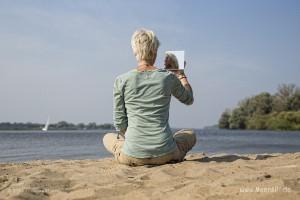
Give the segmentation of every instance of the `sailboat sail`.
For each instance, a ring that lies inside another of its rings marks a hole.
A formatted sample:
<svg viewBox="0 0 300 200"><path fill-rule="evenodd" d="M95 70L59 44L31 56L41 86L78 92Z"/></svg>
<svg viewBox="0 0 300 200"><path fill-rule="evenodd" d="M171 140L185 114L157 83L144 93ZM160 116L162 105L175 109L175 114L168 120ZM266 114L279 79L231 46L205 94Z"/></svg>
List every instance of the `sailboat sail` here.
<svg viewBox="0 0 300 200"><path fill-rule="evenodd" d="M43 131L47 131L49 126L50 120L49 116L48 119L45 125L42 129Z"/></svg>

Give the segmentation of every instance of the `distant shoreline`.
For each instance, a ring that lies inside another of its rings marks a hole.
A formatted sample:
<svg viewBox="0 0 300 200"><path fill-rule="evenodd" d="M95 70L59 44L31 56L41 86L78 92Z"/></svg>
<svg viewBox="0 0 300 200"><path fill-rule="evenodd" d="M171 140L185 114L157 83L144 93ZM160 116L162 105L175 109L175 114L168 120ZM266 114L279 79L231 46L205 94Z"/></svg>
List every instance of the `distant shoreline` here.
<svg viewBox="0 0 300 200"><path fill-rule="evenodd" d="M61 129L53 130L53 129L45 131L41 130L37 129L39 130L31 130L27 129L29 130L0 130L0 132L42 132L46 133L47 132L89 132L104 131L115 131L115 129L98 129L82 130L75 130L77 129L71 130L73 129L65 130Z"/></svg>
<svg viewBox="0 0 300 200"><path fill-rule="evenodd" d="M55 130L59 131L66 130L73 130L71 131L77 130L81 130L85 131L92 130L105 130L114 129L114 128L113 124L109 123L97 124L95 122L83 123L79 123L77 124L64 121L60 121L58 122L49 124L48 131ZM28 122L27 123L19 122L0 122L0 130L7 131L11 130L14 131L20 130L21 131L27 131L42 130L45 124Z"/></svg>

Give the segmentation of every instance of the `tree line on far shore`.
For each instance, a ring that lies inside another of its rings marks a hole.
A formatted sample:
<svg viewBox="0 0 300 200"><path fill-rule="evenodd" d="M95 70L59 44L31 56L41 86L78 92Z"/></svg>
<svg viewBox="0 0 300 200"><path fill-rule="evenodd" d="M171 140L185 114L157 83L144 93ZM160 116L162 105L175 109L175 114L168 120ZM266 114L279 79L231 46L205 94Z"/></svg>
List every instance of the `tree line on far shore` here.
<svg viewBox="0 0 300 200"><path fill-rule="evenodd" d="M86 123L88 124L83 123L73 124L74 123L69 123L65 121L61 121L59 122L50 124L48 130L89 130L108 129L114 129L114 128L113 124L107 123L101 124L97 124L94 122ZM21 123L13 122L15 123L5 122L1 122L0 125L0 130L41 130L44 126L44 124L27 122L28 123Z"/></svg>
<svg viewBox="0 0 300 200"><path fill-rule="evenodd" d="M272 95L267 92L263 92L257 95L250 97L246 98L239 102L237 107L231 110L227 109L222 113L218 124L219 128L226 129L243 129L266 130L300 130L300 88L294 84L280 84L276 93Z"/></svg>

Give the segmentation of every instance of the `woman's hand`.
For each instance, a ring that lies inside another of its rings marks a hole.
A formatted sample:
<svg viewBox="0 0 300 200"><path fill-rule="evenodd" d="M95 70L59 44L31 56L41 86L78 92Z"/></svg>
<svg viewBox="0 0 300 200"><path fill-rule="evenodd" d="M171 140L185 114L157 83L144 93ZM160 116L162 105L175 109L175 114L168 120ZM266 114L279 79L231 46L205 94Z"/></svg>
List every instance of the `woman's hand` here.
<svg viewBox="0 0 300 200"><path fill-rule="evenodd" d="M180 77L185 76L184 70L182 69L176 69L178 70L174 69L176 70L169 70L172 71L178 78L182 78ZM186 65L186 61L184 61L184 69Z"/></svg>

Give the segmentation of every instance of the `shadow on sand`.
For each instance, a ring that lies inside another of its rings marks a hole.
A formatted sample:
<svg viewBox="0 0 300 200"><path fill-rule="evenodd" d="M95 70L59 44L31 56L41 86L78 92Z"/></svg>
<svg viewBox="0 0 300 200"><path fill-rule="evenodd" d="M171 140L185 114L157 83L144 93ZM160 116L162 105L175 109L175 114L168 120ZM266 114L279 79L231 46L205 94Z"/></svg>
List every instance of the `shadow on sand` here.
<svg viewBox="0 0 300 200"><path fill-rule="evenodd" d="M277 156L269 155L255 155L257 156L253 159L250 158L246 156L236 155L223 155L221 156L204 157L200 158L185 160L188 161L206 162L213 162L211 161L220 162L233 162L240 159L243 160L264 160L271 157L275 157Z"/></svg>
<svg viewBox="0 0 300 200"><path fill-rule="evenodd" d="M240 159L243 160L263 160L267 159L271 157L275 157L277 156L266 154L257 154L255 158L251 158L246 156L238 155L224 155L207 157L207 156L199 158L191 158L184 159L183 163L184 162L194 161L199 162L220 162L233 162ZM149 165L144 165L144 167L149 168L160 166L161 165L155 165L147 164ZM172 162L172 161L168 163L165 164L172 164L181 163L176 161Z"/></svg>

